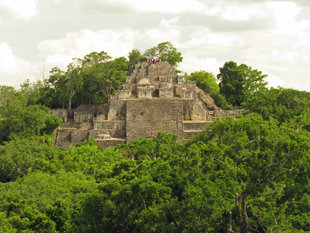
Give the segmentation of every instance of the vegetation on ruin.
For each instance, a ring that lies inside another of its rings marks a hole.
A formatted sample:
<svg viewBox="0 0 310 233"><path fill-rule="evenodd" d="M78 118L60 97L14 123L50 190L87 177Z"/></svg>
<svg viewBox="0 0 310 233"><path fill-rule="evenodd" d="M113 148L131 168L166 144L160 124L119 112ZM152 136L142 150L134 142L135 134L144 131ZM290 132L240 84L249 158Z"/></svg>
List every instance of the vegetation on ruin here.
<svg viewBox="0 0 310 233"><path fill-rule="evenodd" d="M177 136L162 132L152 139L142 139L102 150L93 138L70 149L60 149L54 145L54 130L62 123L48 112L48 107L73 107L83 103L97 103L107 101L122 84L131 65L145 58L145 54L133 49L127 58L112 59L106 52L94 52L72 62L64 72L58 68L52 69L48 78L42 82L31 83L27 81L21 85L20 90L5 86L0 86L0 232L14 233L21 232L44 232L48 233L67 232L243 232L310 232L310 93L291 89L267 87L262 73L244 64L239 65L231 61L225 63L217 76L219 85L214 75L204 71L198 71L186 76L186 80L194 82L228 108L236 107L245 108L249 112L235 120L228 118L208 124L204 130L188 141L176 143Z"/></svg>
<svg viewBox="0 0 310 233"><path fill-rule="evenodd" d="M220 88L213 73L212 73L205 71L197 71L190 74L185 74L185 80L186 82L190 81L195 83L197 87L198 87L203 90L207 93L211 94L210 95L213 99L216 105L224 109L232 109L233 107L225 98L220 92Z"/></svg>

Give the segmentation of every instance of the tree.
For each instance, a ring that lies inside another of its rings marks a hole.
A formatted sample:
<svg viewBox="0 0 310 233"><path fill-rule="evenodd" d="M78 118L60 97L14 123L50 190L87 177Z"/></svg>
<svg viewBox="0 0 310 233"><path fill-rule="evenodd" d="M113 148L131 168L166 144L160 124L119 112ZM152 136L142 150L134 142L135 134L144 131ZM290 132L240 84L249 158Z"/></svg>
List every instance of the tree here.
<svg viewBox="0 0 310 233"><path fill-rule="evenodd" d="M138 49L133 49L129 52L128 57L129 61L129 65L132 66L136 64L137 62L141 61L146 60L146 59Z"/></svg>
<svg viewBox="0 0 310 233"><path fill-rule="evenodd" d="M265 87L267 83L263 80L266 76L260 71L256 70L252 70L252 68L244 64L238 65L234 61L226 62L222 68L220 68L220 72L217 76L218 80L220 81L219 85L221 94L225 96L228 102L234 106L240 106L247 102L251 95Z"/></svg>
<svg viewBox="0 0 310 233"><path fill-rule="evenodd" d="M206 92L209 93L219 107L226 109L230 109L233 107L229 105L224 96L220 94L220 89L217 83L216 82L215 76L211 73L204 71L197 71L185 76L185 80L194 82L197 86Z"/></svg>
<svg viewBox="0 0 310 233"><path fill-rule="evenodd" d="M79 65L83 67L92 66L98 64L102 64L111 59L111 57L104 51L100 51L102 52L92 52L84 56L83 59L75 59L81 64Z"/></svg>
<svg viewBox="0 0 310 233"><path fill-rule="evenodd" d="M10 106L5 108L0 109L0 143L9 140L12 136L17 135L24 137L29 137L37 135L52 134L57 127L61 124L61 120L60 120L55 116L50 114L48 108L43 106L37 105L30 105L22 108L14 106Z"/></svg>
<svg viewBox="0 0 310 233"><path fill-rule="evenodd" d="M88 98L91 98L92 102L99 102L108 101L111 97L122 85L125 81L127 76L128 65L128 61L124 57L120 57L113 60L106 61L102 63L93 64L86 67L82 67L82 74L84 81L84 94L89 93Z"/></svg>
<svg viewBox="0 0 310 233"><path fill-rule="evenodd" d="M197 71L192 73L185 79L194 82L197 86L198 87L205 91L205 92L210 93L214 92L215 93L219 93L220 90L215 78L213 74L205 71Z"/></svg>
<svg viewBox="0 0 310 233"><path fill-rule="evenodd" d="M171 42L164 42L160 43L155 47L149 49L144 52L144 56L148 58L152 57L156 57L161 59L163 61L168 61L172 66L176 67L178 63L182 62L183 58L181 52L177 51L177 49L173 46Z"/></svg>
<svg viewBox="0 0 310 233"><path fill-rule="evenodd" d="M93 195L97 193L97 185L94 179L86 176L79 172L68 172L58 171L57 174L49 174L41 172L34 172L14 182L4 183L0 183L0 188L1 208L6 214L4 223L8 222L5 227L9 229L13 227L15 231L8 232L40 232L44 233L71 232L77 231L71 231L72 225L74 225L76 220L75 217L79 214L81 203L88 195ZM0 223L4 222L0 211Z"/></svg>
<svg viewBox="0 0 310 233"><path fill-rule="evenodd" d="M20 90L24 95L27 101L27 105L33 105L40 104L46 106L50 108L65 108L68 104L68 99L67 82L68 80L65 71L64 71L57 67L54 67L50 70L48 78L41 81L34 82L32 83L27 80L20 85Z"/></svg>
<svg viewBox="0 0 310 233"><path fill-rule="evenodd" d="M0 232L12 233L16 233L17 232L16 229L14 229L11 223L10 224L11 219L6 218L6 213L2 212L0 212Z"/></svg>
<svg viewBox="0 0 310 233"><path fill-rule="evenodd" d="M66 72L57 67L53 67L50 72L49 78L44 80L43 86L40 89L40 97L37 103L44 105L51 108L63 108L68 107L68 110L72 108L73 99L82 88L83 86L83 78L81 75L81 71L78 59L74 58L72 63L68 64Z"/></svg>
<svg viewBox="0 0 310 233"><path fill-rule="evenodd" d="M299 203L295 213L299 215L309 215L305 211L310 208L309 203L304 206L299 202L307 197L300 193L307 193L309 189L309 180L305 178L307 171L302 167L307 166L307 161L310 150L310 138L309 132L297 130L283 126L278 127L278 122L274 120L269 121L265 121L257 114L250 114L250 115L242 117L235 121L231 117L224 120L218 120L206 127L205 131L197 135L195 142L203 141L207 144L206 151L208 158L203 170L212 172L210 178L218 184L224 192L222 194L224 200L228 201L226 207L231 219L230 229L234 228L241 232L257 231L260 232L270 229L280 229L278 225L282 224L282 229L291 230L291 226L298 231L298 229L307 230L310 226L302 222L286 222L285 218L292 218L292 211L284 207L295 201ZM291 199L292 195L296 197L299 201ZM294 185L297 190L292 190ZM282 218L283 214L287 217Z"/></svg>
<svg viewBox="0 0 310 233"><path fill-rule="evenodd" d="M111 95L115 94L116 91L121 88L121 86L125 83L127 76L126 72L128 69L128 61L123 57L119 58L117 58L112 61L106 63L104 67L107 71L105 78L104 85L105 87L103 92L109 101L110 97L111 99Z"/></svg>
<svg viewBox="0 0 310 233"><path fill-rule="evenodd" d="M27 100L27 105L44 104L39 101L42 101L44 97L43 96L44 92L45 94L44 87L45 89L44 84L42 81L38 81L33 83L31 83L28 78L25 82L20 85L20 90L24 95ZM47 104L46 106L48 106ZM47 99L47 96L46 97Z"/></svg>
<svg viewBox="0 0 310 233"><path fill-rule="evenodd" d="M244 106L247 109L252 112L256 112L262 115L264 119L268 120L270 118L278 119L277 120L282 123L285 122L290 121L294 118L306 114L310 112L310 93L308 92L291 89L279 88L271 88L269 89L265 88L252 94Z"/></svg>
<svg viewBox="0 0 310 233"><path fill-rule="evenodd" d="M57 67L53 67L50 72L49 78L44 80L43 83L39 82L33 84L26 82L21 86L21 90L26 96L29 104L41 104L51 108L67 107L68 110L81 104L88 104L101 103L107 101L122 85L126 80L129 63L125 57L121 57L111 60L111 58L106 52L102 51L100 52L92 52L86 55L82 58L73 58L71 63L68 65L66 70L64 71Z"/></svg>
<svg viewBox="0 0 310 233"><path fill-rule="evenodd" d="M61 121L54 116L49 113L49 109L46 107L38 105L27 105L27 100L24 95L21 91L17 91L12 87L0 86L0 143L10 140L14 135L24 136L24 137L37 135L52 134L55 129L60 125Z"/></svg>
<svg viewBox="0 0 310 233"><path fill-rule="evenodd" d="M65 71L64 71L57 67L55 67L51 69L49 78L45 81L45 94L42 100L51 98L52 97L51 101L53 105L48 107L61 107L63 108L68 105L68 101L70 92L68 92L68 78L66 75Z"/></svg>
<svg viewBox="0 0 310 233"><path fill-rule="evenodd" d="M0 86L0 108L2 108L2 109L9 106L17 106L21 107L25 106L27 101L25 97L22 92L16 91L13 87L7 86Z"/></svg>
<svg viewBox="0 0 310 233"><path fill-rule="evenodd" d="M72 105L72 100L75 95L82 89L83 85L83 78L81 74L81 70L80 67L73 63L70 63L67 68L66 74L67 80L66 85L66 89L68 96L68 109L71 109Z"/></svg>

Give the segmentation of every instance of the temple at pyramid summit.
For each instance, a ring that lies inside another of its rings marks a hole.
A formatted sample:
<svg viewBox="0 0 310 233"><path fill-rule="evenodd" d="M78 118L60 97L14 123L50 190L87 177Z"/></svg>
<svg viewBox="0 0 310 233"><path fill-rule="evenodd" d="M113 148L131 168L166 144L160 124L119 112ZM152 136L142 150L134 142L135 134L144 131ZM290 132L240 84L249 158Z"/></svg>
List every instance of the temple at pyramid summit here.
<svg viewBox="0 0 310 233"><path fill-rule="evenodd" d="M107 147L122 143L128 143L134 140L142 137L149 138L156 136L159 131L166 131L172 134L177 134L180 140L190 138L197 132L203 130L206 124L211 122L218 118L223 118L227 116L231 116L235 118L240 112L236 110L223 110L217 107L210 95L205 92L192 83L184 83L183 77L176 74L174 69L167 61L153 63L145 62L137 63L127 77L126 83L122 87L107 103L92 105L82 105L73 110L59 109L50 110L53 114L62 119L63 123L59 128L56 135L55 144L61 147L71 147L78 143L93 137L103 147Z"/></svg>

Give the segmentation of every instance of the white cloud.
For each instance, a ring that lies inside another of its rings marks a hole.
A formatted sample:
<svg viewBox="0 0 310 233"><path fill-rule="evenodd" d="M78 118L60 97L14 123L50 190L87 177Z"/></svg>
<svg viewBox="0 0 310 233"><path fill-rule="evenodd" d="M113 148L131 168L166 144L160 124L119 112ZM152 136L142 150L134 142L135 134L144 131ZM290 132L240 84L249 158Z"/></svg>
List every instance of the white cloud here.
<svg viewBox="0 0 310 233"><path fill-rule="evenodd" d="M33 81L35 81L39 76L39 70L38 65L36 65L18 58L13 53L11 48L6 44L8 43L0 43L0 85L5 85L17 87L24 81L28 78Z"/></svg>
<svg viewBox="0 0 310 233"><path fill-rule="evenodd" d="M284 87L284 83L283 80L273 73L269 71L262 70L263 74L268 74L268 75L265 80L268 84L268 87L272 87L276 88L280 86Z"/></svg>
<svg viewBox="0 0 310 233"><path fill-rule="evenodd" d="M2 80L14 74L19 77L27 78L36 76L41 77L43 66L47 76L50 67L55 66L65 67L75 57L81 57L93 51L105 51L113 57L126 56L133 47L142 51L165 41L170 41L183 54L184 60L179 68L188 72L206 70L217 74L219 68L227 61L232 60L265 71L272 86L280 85L310 90L310 82L308 78L310 73L310 8L301 6L302 1L305 5L308 0L252 0L159 0L155 1L135 0L54 0L50 1L40 0L0 0L0 19L13 18L27 18L33 16L36 12L36 2L39 2L38 6L40 13L38 17L24 24L22 20L13 21L6 25L0 24L6 33L1 33L2 41L8 41L15 53L5 44L1 44L1 49L10 56L4 56L1 62L15 61L15 66L5 65L1 75ZM13 54L19 54L29 57L35 63L22 61ZM30 33L20 40L16 40L22 31ZM38 39L43 40L38 45L38 51L29 49L37 44ZM24 45L28 46L21 51L17 51ZM20 68L20 73L16 73L16 67ZM43 63L39 66L38 56ZM89 25L89 29L83 29L85 25ZM77 30L69 33L68 30ZM32 30L38 28L42 30ZM14 39L9 41L10 37Z"/></svg>
<svg viewBox="0 0 310 233"><path fill-rule="evenodd" d="M204 58L199 58L189 55L185 55L184 58L183 62L180 64L179 68L183 71L189 73L202 70L207 71L212 73L216 76L219 72L219 66L220 68L223 64L223 62L219 61L215 58L208 57Z"/></svg>
<svg viewBox="0 0 310 233"><path fill-rule="evenodd" d="M54 2L58 4L64 2L66 0L54 0Z"/></svg>
<svg viewBox="0 0 310 233"><path fill-rule="evenodd" d="M48 54L46 59L46 63L49 64L57 66L58 65L65 66L65 65L70 63L72 61L72 57L70 55L62 54Z"/></svg>
<svg viewBox="0 0 310 233"><path fill-rule="evenodd" d="M29 18L35 15L36 11L36 4L35 0L0 0L0 13L2 13L2 17L0 15L0 18L25 18Z"/></svg>
<svg viewBox="0 0 310 233"><path fill-rule="evenodd" d="M281 29L283 29L287 32L294 29L296 25L296 18L299 14L301 11L301 7L299 7L296 3L292 2L269 2L268 1L267 6L269 8L269 12L273 15L276 21L276 26Z"/></svg>
<svg viewBox="0 0 310 233"><path fill-rule="evenodd" d="M195 33L198 36L195 36L191 39L186 42L184 46L189 47L208 48L216 46L221 47L230 47L243 44L243 40L236 35L235 35L228 33L219 33L209 32L205 29L206 30L199 31Z"/></svg>
<svg viewBox="0 0 310 233"><path fill-rule="evenodd" d="M234 5L229 5L226 3L223 7L223 8L220 12L222 18L226 20L235 21L245 21L255 16L256 17L260 17L264 16L264 11L261 10L262 6L258 4L252 4L251 6L247 5L246 6Z"/></svg>
<svg viewBox="0 0 310 233"><path fill-rule="evenodd" d="M129 52L133 47L133 42L138 35L135 31L129 30L118 31L106 30L94 31L87 29L72 33L68 33L65 37L59 39L53 40L49 40L43 41L39 43L38 48L46 57L46 64L63 65L67 65L71 60L71 58L78 57L82 57L87 54L94 51L104 51L108 53L111 57L127 56Z"/></svg>
<svg viewBox="0 0 310 233"><path fill-rule="evenodd" d="M115 0L112 2L119 2L124 4L128 4L137 10L143 12L152 12L173 13L179 13L192 11L196 12L198 11L200 12L208 9L206 9L204 4L196 0L160 0L151 1L141 0Z"/></svg>
<svg viewBox="0 0 310 233"><path fill-rule="evenodd" d="M154 46L159 43L165 41L170 41L173 43L177 43L177 41L180 36L181 30L178 16L173 18L167 19L162 19L160 23L157 27L146 30L142 37L146 37L143 39L153 44L153 46Z"/></svg>
<svg viewBox="0 0 310 233"><path fill-rule="evenodd" d="M16 58L12 52L11 48L5 43L1 43L0 46L0 72L3 73L18 73L20 70L18 63L16 59Z"/></svg>

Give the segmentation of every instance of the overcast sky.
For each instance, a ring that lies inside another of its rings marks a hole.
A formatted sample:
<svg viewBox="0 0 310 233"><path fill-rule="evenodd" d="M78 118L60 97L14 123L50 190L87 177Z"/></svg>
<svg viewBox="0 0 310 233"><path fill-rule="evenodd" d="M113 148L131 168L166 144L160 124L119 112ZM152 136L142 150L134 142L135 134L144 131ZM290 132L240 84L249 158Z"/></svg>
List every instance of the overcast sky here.
<svg viewBox="0 0 310 233"><path fill-rule="evenodd" d="M179 67L182 71L189 72L204 70L217 74L225 62L232 60L239 64L243 63L262 71L269 76L267 80L272 86L279 86L310 91L310 0L289 0L285 1L251 0L97 0L0 0L0 85L9 85L17 87L28 78L32 81L41 80L48 77L49 71L52 67L57 66L64 69L73 57L81 57L93 51L105 51L113 57L127 56L129 51L135 48L142 51L165 41L171 41L176 48L183 53L184 60Z"/></svg>

